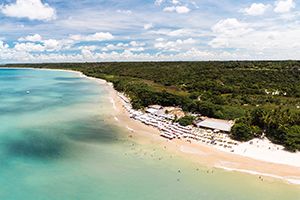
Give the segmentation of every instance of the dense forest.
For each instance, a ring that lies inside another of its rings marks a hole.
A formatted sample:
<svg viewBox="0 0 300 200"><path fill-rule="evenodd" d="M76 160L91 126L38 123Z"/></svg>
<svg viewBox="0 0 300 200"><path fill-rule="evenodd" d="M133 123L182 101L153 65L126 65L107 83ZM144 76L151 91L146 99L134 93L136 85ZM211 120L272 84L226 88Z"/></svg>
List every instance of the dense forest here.
<svg viewBox="0 0 300 200"><path fill-rule="evenodd" d="M236 124L232 130L231 136L235 139L245 141L264 135L269 138L272 142L284 145L288 150L293 151L300 150L300 61L247 61L213 62L132 62L110 63L72 63L50 64L29 64L7 65L7 67L30 67L64 69L68 69L80 71L89 76L105 79L113 83L116 90L124 92L131 97L133 106L137 109L145 107L152 104L159 104L165 106L181 106L186 112L199 113L206 116L224 119L236 119Z"/></svg>

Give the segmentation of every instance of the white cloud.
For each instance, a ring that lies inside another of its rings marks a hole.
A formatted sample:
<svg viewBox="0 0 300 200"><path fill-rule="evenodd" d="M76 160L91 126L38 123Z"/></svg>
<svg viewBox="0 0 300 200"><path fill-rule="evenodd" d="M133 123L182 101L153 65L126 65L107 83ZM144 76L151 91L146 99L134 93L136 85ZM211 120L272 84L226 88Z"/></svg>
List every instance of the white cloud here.
<svg viewBox="0 0 300 200"><path fill-rule="evenodd" d="M133 48L129 48L129 51L137 52L141 52L145 50L143 47L131 47Z"/></svg>
<svg viewBox="0 0 300 200"><path fill-rule="evenodd" d="M64 39L60 40L52 39L42 40L42 38L40 35L36 36L37 35L30 35L32 36L28 36L20 38L19 37L18 43L16 43L13 49L17 51L32 52L42 52L47 51L47 52L63 50L67 50L71 48L71 47L74 43L74 41L69 39Z"/></svg>
<svg viewBox="0 0 300 200"><path fill-rule="evenodd" d="M216 48L220 48L229 47L229 43L228 38L224 37L217 37L213 39L208 43L211 47Z"/></svg>
<svg viewBox="0 0 300 200"><path fill-rule="evenodd" d="M288 57L295 53L293 52L298 52L300 48L300 44L294 41L300 41L300 29L295 29L293 30L279 30L275 31L269 30L257 30L241 36L227 39L227 47L230 48L240 49L244 49L248 52L256 53L260 52L265 53L271 55L273 54L275 58L284 56Z"/></svg>
<svg viewBox="0 0 300 200"><path fill-rule="evenodd" d="M183 28L179 29L160 29L153 31L152 31L148 33L159 35L163 35L171 37L181 37L179 38L186 37L199 37L201 35L198 31L198 30Z"/></svg>
<svg viewBox="0 0 300 200"><path fill-rule="evenodd" d="M173 12L177 9L176 8L175 6L170 6L172 7L166 7L162 10L165 12Z"/></svg>
<svg viewBox="0 0 300 200"><path fill-rule="evenodd" d="M105 52L108 51L117 50L122 49L122 47L112 44L108 44L107 46L102 48L101 50Z"/></svg>
<svg viewBox="0 0 300 200"><path fill-rule="evenodd" d="M182 14L182 13L186 13L190 12L190 9L188 7L184 6L176 6L176 12Z"/></svg>
<svg viewBox="0 0 300 200"><path fill-rule="evenodd" d="M232 36L232 37L241 35L250 31L249 25L247 23L241 22L235 18L227 18L229 19L221 20L216 24L212 27L212 31L215 33L224 35L228 36Z"/></svg>
<svg viewBox="0 0 300 200"><path fill-rule="evenodd" d="M102 48L102 52L103 51L107 52L105 51L122 50L139 51L144 51L144 47L146 44L142 42L132 41L128 43L109 44L106 47Z"/></svg>
<svg viewBox="0 0 300 200"><path fill-rule="evenodd" d="M227 20L222 20L213 27L213 32L215 36L208 44L214 48L223 48L234 49L237 51L243 51L245 56L247 54L249 59L273 59L277 60L282 59L300 59L296 52L299 52L300 48L300 43L294 41L300 41L300 26L296 25L291 25L287 26L281 25L270 25L269 23L267 27L265 23L254 23L250 24L241 22L235 19ZM239 59L241 59L239 54L234 55Z"/></svg>
<svg viewBox="0 0 300 200"><path fill-rule="evenodd" d="M84 59L93 59L94 54L93 54L92 50L84 48L81 50L81 53Z"/></svg>
<svg viewBox="0 0 300 200"><path fill-rule="evenodd" d="M132 40L129 44L134 47L140 47L145 46L145 43L141 42L133 41Z"/></svg>
<svg viewBox="0 0 300 200"><path fill-rule="evenodd" d="M239 55L227 52L222 52L214 53L216 52L204 51L193 48L187 51L179 53L166 55L161 53L159 53L152 55L148 53L138 52L134 52L129 50L125 50L119 53L114 51L112 52L108 52L96 53L88 50L84 50L77 54L61 54L55 53L44 55L46 54L38 54L32 55L27 53L21 52L14 54L18 59L19 62L25 62L23 61L30 62L82 62L111 61L160 61L197 60L220 60L218 59L226 60L224 59L230 60L234 58ZM0 58L5 57L0 55ZM243 58L245 57L239 56Z"/></svg>
<svg viewBox="0 0 300 200"><path fill-rule="evenodd" d="M131 15L132 13L132 11L130 10L119 10L121 9L117 10L117 12L122 14Z"/></svg>
<svg viewBox="0 0 300 200"><path fill-rule="evenodd" d="M217 58L217 55L215 53L207 51L202 51L195 48L193 48L185 52L183 52L173 56L176 61L176 58L182 60L212 60Z"/></svg>
<svg viewBox="0 0 300 200"><path fill-rule="evenodd" d="M88 46L80 46L79 49L81 50L86 49L84 50L94 51L98 48L96 47L98 46L92 45Z"/></svg>
<svg viewBox="0 0 300 200"><path fill-rule="evenodd" d="M186 48L196 43L196 40L192 39L193 38L189 38L185 40L183 40L179 39L175 41L160 41L154 44L154 47L161 50L174 51L178 51L182 49Z"/></svg>
<svg viewBox="0 0 300 200"><path fill-rule="evenodd" d="M270 6L271 5L266 5L262 3L254 3L249 7L244 9L243 12L248 15L255 16L263 15Z"/></svg>
<svg viewBox="0 0 300 200"><path fill-rule="evenodd" d="M190 9L188 7L184 6L169 6L171 7L166 7L162 10L165 12L177 12L178 14L182 14L189 13L190 11Z"/></svg>
<svg viewBox="0 0 300 200"><path fill-rule="evenodd" d="M155 0L154 4L158 6L159 6L165 1L163 0Z"/></svg>
<svg viewBox="0 0 300 200"><path fill-rule="evenodd" d="M19 38L18 41L24 41L35 42L42 41L42 37L38 34L33 34L35 35L27 35L29 36Z"/></svg>
<svg viewBox="0 0 300 200"><path fill-rule="evenodd" d="M121 43L119 43L115 46L120 47L128 47L129 45L130 44L119 42Z"/></svg>
<svg viewBox="0 0 300 200"><path fill-rule="evenodd" d="M14 48L16 51L27 52L40 52L45 50L45 47L40 44L37 44L29 42L27 43L17 43Z"/></svg>
<svg viewBox="0 0 300 200"><path fill-rule="evenodd" d="M16 2L14 3L5 5L1 7L1 12L5 15L10 17L23 18L27 18L31 20L40 20L47 21L52 20L56 18L56 13L55 9L51 7L47 4L43 4L40 0L16 0Z"/></svg>
<svg viewBox="0 0 300 200"><path fill-rule="evenodd" d="M229 43L229 40L232 38L239 37L250 32L252 30L247 23L244 23L239 21L235 18L228 18L230 19L221 20L211 28L216 37L212 40L208 44L214 48L227 47L228 47Z"/></svg>
<svg viewBox="0 0 300 200"><path fill-rule="evenodd" d="M177 0L172 0L172 4L174 4L175 5L181 3Z"/></svg>
<svg viewBox="0 0 300 200"><path fill-rule="evenodd" d="M1 50L6 49L10 48L9 47L9 45L4 43L4 42L0 40L0 48Z"/></svg>
<svg viewBox="0 0 300 200"><path fill-rule="evenodd" d="M157 38L156 41L161 42L166 40L163 38Z"/></svg>
<svg viewBox="0 0 300 200"><path fill-rule="evenodd" d="M176 29L178 30L171 31L165 34L172 37L184 36L191 35L192 33L190 30L186 29Z"/></svg>
<svg viewBox="0 0 300 200"><path fill-rule="evenodd" d="M34 62L41 61L75 61L130 60L188 60L193 59L197 60L206 59L241 59L245 58L254 59L266 58L271 59L282 59L299 58L300 44L299 18L298 8L290 11L292 12L276 15L273 11L275 4L264 3L248 4L242 10L244 14L256 16L265 13L263 17L251 17L243 16L239 19L231 18L234 14L240 16L241 13L216 12L200 7L196 13L192 10L197 8L191 2L181 0L178 4L170 0L165 0L159 8L152 5L146 9L137 8L132 15L117 14L117 7L104 9L92 8L76 13L66 13L65 17L50 23L34 23L22 20L5 20L0 24L2 29L0 40L0 62L9 62L1 58L11 58L10 62L16 62L20 59L27 60ZM193 16L176 14L176 6L187 6ZM170 15L160 11L167 6L173 7ZM17 41L13 41L16 35L24 33ZM264 12L259 8L269 6ZM216 21L214 20L224 16L224 20ZM8 0L2 2L16 2L16 0ZM79 47L80 45L94 45L88 46ZM65 36L72 33L77 35ZM52 1L44 0L43 3ZM224 1L219 3L224 6ZM113 17L108 14L114 13ZM127 10L120 10L121 13ZM9 42L9 46L4 40Z"/></svg>
<svg viewBox="0 0 300 200"><path fill-rule="evenodd" d="M149 30L149 29L153 28L153 24L151 23L147 24L145 24L144 27L145 30Z"/></svg>
<svg viewBox="0 0 300 200"><path fill-rule="evenodd" d="M164 61L197 60L197 61L204 60L234 60L238 59L243 60L255 59L259 60L272 59L278 60L287 59L299 59L299 54L297 54L297 51L281 51L277 55L278 50L272 51L257 51L257 53L246 51L241 50L229 51L223 51L217 50L215 51L201 50L194 47L188 48L183 51L176 53L171 53L165 54L163 50L157 53L153 54L145 52L140 52L132 50L127 49L123 51L119 52L114 51L110 52L94 52L92 47L82 47L78 53L71 53L53 52L45 54L43 53L37 53L31 54L30 52L20 51L15 51L17 50L7 48L1 49L1 41L0 44L0 59L4 61L11 62L11 61L16 62L88 62L111 61ZM293 39L298 39L299 29L294 35ZM242 45L237 43L234 45ZM282 38L279 34L278 37ZM292 34L291 32L286 34ZM260 41L256 42L259 43Z"/></svg>
<svg viewBox="0 0 300 200"><path fill-rule="evenodd" d="M290 10L296 7L296 5L294 1L295 0L279 0L275 2L275 5L274 12L279 13L285 13L290 12Z"/></svg>
<svg viewBox="0 0 300 200"><path fill-rule="evenodd" d="M50 51L60 50L61 49L63 45L62 41L60 41L53 39L49 39L44 41L43 41L45 49L45 50Z"/></svg>
<svg viewBox="0 0 300 200"><path fill-rule="evenodd" d="M107 32L99 32L94 34L88 35L78 35L80 34L74 35L70 35L70 39L74 40L75 41L101 41L110 40L114 39L114 37L111 33Z"/></svg>

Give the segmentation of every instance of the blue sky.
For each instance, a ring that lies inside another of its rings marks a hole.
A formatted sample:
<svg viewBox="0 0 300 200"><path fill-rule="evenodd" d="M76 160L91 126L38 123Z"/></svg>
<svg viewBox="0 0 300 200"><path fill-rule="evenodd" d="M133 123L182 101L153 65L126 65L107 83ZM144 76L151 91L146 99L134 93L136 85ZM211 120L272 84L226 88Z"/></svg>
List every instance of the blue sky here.
<svg viewBox="0 0 300 200"><path fill-rule="evenodd" d="M75 62L98 61L183 60L231 60L300 59L300 13L298 0L259 0L255 1L243 0L191 0L125 0L121 1L91 0L70 1L66 0L0 0L0 63L23 62Z"/></svg>

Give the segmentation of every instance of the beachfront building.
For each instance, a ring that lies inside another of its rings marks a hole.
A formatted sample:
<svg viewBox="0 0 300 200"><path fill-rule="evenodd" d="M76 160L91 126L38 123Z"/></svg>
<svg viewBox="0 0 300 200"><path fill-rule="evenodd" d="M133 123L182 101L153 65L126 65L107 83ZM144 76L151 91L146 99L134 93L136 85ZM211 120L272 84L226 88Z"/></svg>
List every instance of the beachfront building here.
<svg viewBox="0 0 300 200"><path fill-rule="evenodd" d="M197 142L209 145L214 145L224 149L232 151L233 146L237 145L238 143L230 139L228 134L224 134L223 131L225 132L229 129L224 129L224 125L220 125L221 120L218 120L216 126L209 126L201 124L205 120L211 121L215 119L201 118L199 126L206 128L201 128L190 126L183 126L178 123L173 121L176 117L174 116L184 117L184 112L180 108L176 107L163 107L159 105L152 105L145 109L146 113L141 110L134 110L129 102L126 96L119 94L120 97L123 103L123 107L130 113L130 117L143 123L149 126L159 129L161 136L170 140L176 139L180 139L185 140L189 142ZM217 132L215 128L219 128ZM208 129L209 127L215 130Z"/></svg>
<svg viewBox="0 0 300 200"><path fill-rule="evenodd" d="M150 105L149 107L145 109L146 112L156 116L161 117L172 120L176 118L177 115L177 118L181 118L181 117L185 116L185 114L182 110L181 108L175 107L165 107L158 105Z"/></svg>
<svg viewBox="0 0 300 200"><path fill-rule="evenodd" d="M183 117L185 116L185 112L179 107L164 107L163 110L164 108L164 112L174 116L177 116L178 119Z"/></svg>
<svg viewBox="0 0 300 200"><path fill-rule="evenodd" d="M195 124L198 128L202 128L214 130L216 132L220 131L223 132L229 133L230 132L232 127L234 124L234 122L232 121L224 120L209 118L202 118L201 120L196 122Z"/></svg>

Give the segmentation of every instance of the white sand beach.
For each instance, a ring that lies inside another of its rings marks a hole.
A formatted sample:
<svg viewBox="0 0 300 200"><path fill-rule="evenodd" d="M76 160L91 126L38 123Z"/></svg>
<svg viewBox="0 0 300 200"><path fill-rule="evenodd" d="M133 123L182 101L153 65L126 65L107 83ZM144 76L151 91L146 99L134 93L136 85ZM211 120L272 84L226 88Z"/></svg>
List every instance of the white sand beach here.
<svg viewBox="0 0 300 200"><path fill-rule="evenodd" d="M252 158L263 161L271 162L272 163L283 164L298 167L300 167L300 152L294 153L289 152L285 151L283 146L274 144L272 143L267 139L254 139L250 141L240 144L234 148L234 153L240 155Z"/></svg>

